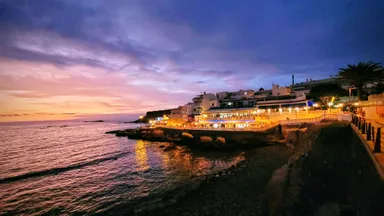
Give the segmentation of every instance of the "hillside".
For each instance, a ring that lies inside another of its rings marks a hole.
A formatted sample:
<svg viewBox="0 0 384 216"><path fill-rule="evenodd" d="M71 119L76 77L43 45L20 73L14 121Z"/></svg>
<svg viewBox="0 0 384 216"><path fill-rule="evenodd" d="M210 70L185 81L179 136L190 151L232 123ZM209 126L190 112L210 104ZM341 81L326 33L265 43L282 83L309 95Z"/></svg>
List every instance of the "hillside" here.
<svg viewBox="0 0 384 216"><path fill-rule="evenodd" d="M148 123L150 119L151 120L157 117L163 117L165 115L170 115L172 109L168 109L164 110L160 110L152 111L148 111L145 116L141 119L136 119L138 120L133 121L133 123Z"/></svg>

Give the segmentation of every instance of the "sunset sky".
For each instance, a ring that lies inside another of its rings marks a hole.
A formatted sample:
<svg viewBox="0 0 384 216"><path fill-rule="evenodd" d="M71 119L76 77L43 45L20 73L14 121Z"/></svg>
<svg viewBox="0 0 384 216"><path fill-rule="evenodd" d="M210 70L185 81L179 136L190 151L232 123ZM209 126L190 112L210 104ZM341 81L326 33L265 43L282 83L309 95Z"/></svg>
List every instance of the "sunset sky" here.
<svg viewBox="0 0 384 216"><path fill-rule="evenodd" d="M187 103L198 93L247 89L270 88L273 82L282 85L291 84L291 74L295 74L297 81L303 81L307 78L318 79L337 73L338 68L368 60L384 63L384 2L377 0L326 0L320 1L284 0L267 0L263 1L249 0L235 1L213 0L18 0L0 0L0 121L68 119L91 115L98 118L102 114L110 114L104 117L117 116L124 119L133 119L149 110L171 108Z"/></svg>

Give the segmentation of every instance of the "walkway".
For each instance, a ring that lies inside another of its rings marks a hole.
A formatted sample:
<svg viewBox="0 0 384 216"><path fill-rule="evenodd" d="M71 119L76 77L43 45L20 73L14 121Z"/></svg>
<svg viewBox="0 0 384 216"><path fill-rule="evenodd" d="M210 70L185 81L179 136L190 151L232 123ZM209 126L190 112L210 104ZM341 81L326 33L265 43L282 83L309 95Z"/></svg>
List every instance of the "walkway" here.
<svg viewBox="0 0 384 216"><path fill-rule="evenodd" d="M353 129L360 137L365 145L367 150L370 154L377 168L382 179L384 180L384 125L376 121L372 120L368 120L356 115L355 117L355 121L352 121L353 124L351 125ZM380 134L378 134L378 129L380 129ZM369 124L370 122L371 129L369 129ZM376 150L374 149L376 144ZM361 125L359 128L359 123ZM365 129L362 128L365 126ZM370 133L370 135L367 134Z"/></svg>

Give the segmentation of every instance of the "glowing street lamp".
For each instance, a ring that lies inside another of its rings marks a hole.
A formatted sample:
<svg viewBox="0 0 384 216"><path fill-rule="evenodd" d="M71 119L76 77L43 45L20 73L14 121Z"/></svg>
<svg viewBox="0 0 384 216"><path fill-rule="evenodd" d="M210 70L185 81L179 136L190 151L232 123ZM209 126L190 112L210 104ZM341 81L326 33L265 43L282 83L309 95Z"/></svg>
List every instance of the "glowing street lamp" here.
<svg viewBox="0 0 384 216"><path fill-rule="evenodd" d="M279 109L280 114L283 110L282 108L279 108Z"/></svg>
<svg viewBox="0 0 384 216"><path fill-rule="evenodd" d="M328 106L332 106L333 104L333 102L329 102L328 105Z"/></svg>
<svg viewBox="0 0 384 216"><path fill-rule="evenodd" d="M320 104L316 103L312 106L317 107L319 107L319 105Z"/></svg>
<svg viewBox="0 0 384 216"><path fill-rule="evenodd" d="M139 119L143 119L144 117L145 116L140 116Z"/></svg>

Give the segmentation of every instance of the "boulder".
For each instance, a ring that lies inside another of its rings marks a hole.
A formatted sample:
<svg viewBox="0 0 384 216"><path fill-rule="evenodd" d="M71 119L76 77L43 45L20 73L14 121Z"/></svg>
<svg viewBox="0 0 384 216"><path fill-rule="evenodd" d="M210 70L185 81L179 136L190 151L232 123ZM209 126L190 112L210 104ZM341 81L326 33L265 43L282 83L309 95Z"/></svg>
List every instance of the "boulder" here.
<svg viewBox="0 0 384 216"><path fill-rule="evenodd" d="M213 141L211 137L207 136L201 136L200 139L200 143L203 144L212 143Z"/></svg>
<svg viewBox="0 0 384 216"><path fill-rule="evenodd" d="M194 139L193 135L189 133L185 132L182 133L182 138L190 139Z"/></svg>
<svg viewBox="0 0 384 216"><path fill-rule="evenodd" d="M152 132L152 136L155 138L163 138L164 136L164 132L161 130L153 130Z"/></svg>
<svg viewBox="0 0 384 216"><path fill-rule="evenodd" d="M221 145L225 145L226 143L226 142L225 138L221 137L217 137L216 139L216 143L220 144Z"/></svg>

